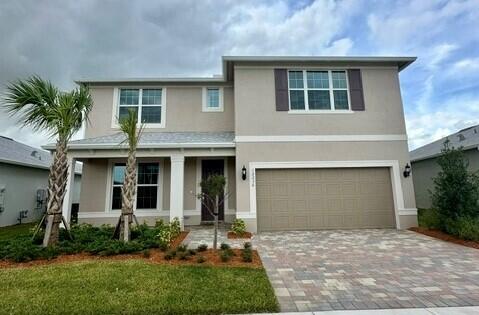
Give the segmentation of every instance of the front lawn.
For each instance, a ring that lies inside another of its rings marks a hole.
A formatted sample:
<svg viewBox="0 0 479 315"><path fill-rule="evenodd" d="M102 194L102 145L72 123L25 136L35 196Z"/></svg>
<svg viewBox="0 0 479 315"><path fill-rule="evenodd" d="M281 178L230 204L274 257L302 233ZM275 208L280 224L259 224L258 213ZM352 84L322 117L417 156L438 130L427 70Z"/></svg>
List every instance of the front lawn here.
<svg viewBox="0 0 479 315"><path fill-rule="evenodd" d="M0 312L12 314L192 314L212 314L262 312L276 312L278 308L273 290L263 269L220 267L157 265L138 260L124 261L91 261L24 268L14 268L0 269L0 280L3 294L0 300Z"/></svg>

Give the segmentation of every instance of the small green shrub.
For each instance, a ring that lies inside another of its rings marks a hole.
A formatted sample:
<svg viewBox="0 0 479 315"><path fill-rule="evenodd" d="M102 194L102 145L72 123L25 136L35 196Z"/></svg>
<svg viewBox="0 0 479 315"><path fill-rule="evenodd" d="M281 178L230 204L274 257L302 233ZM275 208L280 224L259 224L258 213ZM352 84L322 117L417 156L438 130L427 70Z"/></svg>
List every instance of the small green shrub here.
<svg viewBox="0 0 479 315"><path fill-rule="evenodd" d="M188 248L186 244L180 244L182 245L178 245L176 249L179 252L185 252L189 249Z"/></svg>
<svg viewBox="0 0 479 315"><path fill-rule="evenodd" d="M227 262L231 259L231 255L226 251L221 251L220 254L220 258L222 262Z"/></svg>
<svg viewBox="0 0 479 315"><path fill-rule="evenodd" d="M251 248L250 247L242 250L242 260L245 262L252 262L253 260L253 253Z"/></svg>
<svg viewBox="0 0 479 315"><path fill-rule="evenodd" d="M152 257L151 256L151 253L149 249L146 249L142 251L142 253L143 257L148 258Z"/></svg>
<svg viewBox="0 0 479 315"><path fill-rule="evenodd" d="M201 244L197 247L197 251L199 252L203 252L207 250L208 246L207 244Z"/></svg>
<svg viewBox="0 0 479 315"><path fill-rule="evenodd" d="M220 248L221 250L225 250L230 249L230 245L226 243L221 243Z"/></svg>
<svg viewBox="0 0 479 315"><path fill-rule="evenodd" d="M235 219L233 222L232 227L232 231L236 234L241 236L242 235L246 232L246 225L244 220L240 219Z"/></svg>
<svg viewBox="0 0 479 315"><path fill-rule="evenodd" d="M474 219L466 217L461 217L456 220L446 220L446 232L453 235L465 240L479 241L479 219Z"/></svg>
<svg viewBox="0 0 479 315"><path fill-rule="evenodd" d="M187 251L189 255L193 256L197 254L195 253L197 253L195 249L188 249L188 251Z"/></svg>
<svg viewBox="0 0 479 315"><path fill-rule="evenodd" d="M167 252L164 256L164 259L170 261L168 260L172 260L174 257L174 256L171 252Z"/></svg>
<svg viewBox="0 0 479 315"><path fill-rule="evenodd" d="M189 255L188 251L181 251L177 253L177 256L179 260L188 260L190 257L190 253Z"/></svg>
<svg viewBox="0 0 479 315"><path fill-rule="evenodd" d="M251 249L252 247L252 243L250 242L245 242L243 246L244 246L244 249Z"/></svg>
<svg viewBox="0 0 479 315"><path fill-rule="evenodd" d="M171 236L171 240L172 240L179 236L181 232L181 225L179 219L176 217L171 220L169 227Z"/></svg>
<svg viewBox="0 0 479 315"><path fill-rule="evenodd" d="M204 263L206 260L206 258L205 257L200 255L200 256L197 257L196 262L200 264Z"/></svg>
<svg viewBox="0 0 479 315"><path fill-rule="evenodd" d="M438 229L442 226L441 225L439 214L436 210L432 209L418 209L418 220L419 226L424 227L430 229Z"/></svg>

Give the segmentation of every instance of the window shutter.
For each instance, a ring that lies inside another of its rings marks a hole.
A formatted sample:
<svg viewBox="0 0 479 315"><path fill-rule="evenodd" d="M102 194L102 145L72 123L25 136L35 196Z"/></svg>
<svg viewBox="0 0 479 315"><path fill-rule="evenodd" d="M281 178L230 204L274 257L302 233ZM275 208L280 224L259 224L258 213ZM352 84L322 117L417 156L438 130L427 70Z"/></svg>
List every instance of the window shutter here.
<svg viewBox="0 0 479 315"><path fill-rule="evenodd" d="M287 69L274 69L275 81L275 85L276 107L276 111L289 111L288 92L288 86Z"/></svg>
<svg viewBox="0 0 479 315"><path fill-rule="evenodd" d="M362 82L361 73L360 69L348 69L348 77L350 93L351 105L351 110L356 111L364 111L365 107Z"/></svg>

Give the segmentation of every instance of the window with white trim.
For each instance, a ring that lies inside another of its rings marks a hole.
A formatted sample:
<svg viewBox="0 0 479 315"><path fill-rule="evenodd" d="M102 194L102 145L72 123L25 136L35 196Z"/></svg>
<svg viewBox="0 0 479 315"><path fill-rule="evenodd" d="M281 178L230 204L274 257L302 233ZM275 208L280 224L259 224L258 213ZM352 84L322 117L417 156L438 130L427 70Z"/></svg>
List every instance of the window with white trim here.
<svg viewBox="0 0 479 315"><path fill-rule="evenodd" d="M208 112L219 112L223 111L223 89L219 87L204 87L203 90L203 111Z"/></svg>
<svg viewBox="0 0 479 315"><path fill-rule="evenodd" d="M136 209L157 209L158 204L159 174L159 163L153 162L155 163L138 163L137 172L137 182L136 205ZM112 210L120 210L122 205L121 196L121 190L124 180L125 167L126 167L125 163L115 163L113 167L113 178L112 205L111 203Z"/></svg>
<svg viewBox="0 0 479 315"><path fill-rule="evenodd" d="M164 117L163 90L160 88L143 88L139 89L135 88L121 88L119 90L118 121L127 116L130 109L136 112L138 116L138 121L145 124L149 124L162 125Z"/></svg>
<svg viewBox="0 0 479 315"><path fill-rule="evenodd" d="M350 110L347 74L345 70L292 70L288 72L289 102L291 111L323 111Z"/></svg>

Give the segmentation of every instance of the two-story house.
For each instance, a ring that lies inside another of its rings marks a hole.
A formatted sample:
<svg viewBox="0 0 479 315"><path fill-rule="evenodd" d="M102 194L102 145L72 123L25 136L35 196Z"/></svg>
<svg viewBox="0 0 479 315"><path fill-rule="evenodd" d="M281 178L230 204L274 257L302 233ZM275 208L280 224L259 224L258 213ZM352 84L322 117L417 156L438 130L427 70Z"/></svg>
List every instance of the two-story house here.
<svg viewBox="0 0 479 315"><path fill-rule="evenodd" d="M227 190L231 193L219 215L222 220L244 219L250 231L362 228L407 228L418 224L412 179L403 173L409 158L398 73L416 59L408 57L222 57L223 75L210 78L178 78L82 80L76 83L90 85L94 104L83 139L69 143L69 161L83 161L83 175L80 202L79 222L115 224L121 207L121 189L127 151L118 127L118 119L134 108L145 127L138 149L138 173L135 212L138 218L151 223L158 219L178 218L187 225L196 225L213 219L194 196L200 191L200 180L211 173L223 173L227 179ZM65 216L69 218L71 201L67 193L64 209Z"/></svg>

